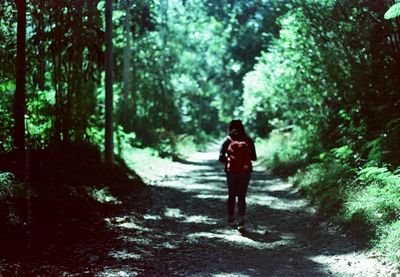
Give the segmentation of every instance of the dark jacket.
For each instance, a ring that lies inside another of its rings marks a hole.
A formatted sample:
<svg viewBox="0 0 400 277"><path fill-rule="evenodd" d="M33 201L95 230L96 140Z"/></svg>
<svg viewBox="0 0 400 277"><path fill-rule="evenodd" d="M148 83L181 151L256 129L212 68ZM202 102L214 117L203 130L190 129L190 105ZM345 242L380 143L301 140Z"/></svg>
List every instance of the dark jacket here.
<svg viewBox="0 0 400 277"><path fill-rule="evenodd" d="M257 157L255 149L254 142L250 137L246 136L239 136L231 135L231 137L229 136L227 137L221 146L220 150L219 159L220 162L225 164L225 170L226 172L227 162L227 153L230 142L233 140L245 141L248 144L250 152L250 158L252 161L256 161Z"/></svg>

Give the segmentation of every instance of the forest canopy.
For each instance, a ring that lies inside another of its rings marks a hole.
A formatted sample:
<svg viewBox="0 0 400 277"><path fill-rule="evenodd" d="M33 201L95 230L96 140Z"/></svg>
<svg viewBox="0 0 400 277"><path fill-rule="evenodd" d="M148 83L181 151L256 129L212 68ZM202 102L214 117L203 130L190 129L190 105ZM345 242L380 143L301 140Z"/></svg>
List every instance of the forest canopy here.
<svg viewBox="0 0 400 277"><path fill-rule="evenodd" d="M369 140L393 149L398 139L398 126L397 57L399 50L398 19L384 20L384 15L391 5L369 1L166 1L143 1L120 1L113 4L114 111L116 136L130 135L130 141L137 145L156 145L165 139L168 144L175 134L188 133L200 138L207 134L218 135L230 119L240 116L248 125L249 131L256 136L266 137L272 129L293 125L307 128L311 140L316 136L324 139L322 147L332 147L339 141L351 141L358 150ZM26 122L27 142L33 148L42 148L55 143L88 141L102 147L104 138L102 130L105 113L104 97L105 1L57 1L33 0L27 2L26 51ZM17 7L14 1L5 1L0 5L1 37L1 142L5 150L12 149L12 112L17 43ZM390 159L398 158L398 153L390 151Z"/></svg>
<svg viewBox="0 0 400 277"><path fill-rule="evenodd" d="M235 2L211 1L163 1L158 2L152 1L121 1L113 3L113 70L114 110L116 136L130 135L136 145L156 145L163 140L170 140L171 134L190 133L201 139L206 134L219 134L225 123L233 117L241 115L242 91L242 78L253 66L262 49L266 48L278 29L272 18L280 14L274 6L266 2L239 1ZM32 147L41 148L60 143L73 143L85 141L101 146L104 136L102 131L105 112L104 98L105 36L105 1L56 1L35 0L26 2L26 121L27 143ZM1 108L2 118L1 135L2 147L6 150L12 149L12 105L15 86L15 70L17 42L17 6L15 1L3 1L0 8L1 18L1 96Z"/></svg>

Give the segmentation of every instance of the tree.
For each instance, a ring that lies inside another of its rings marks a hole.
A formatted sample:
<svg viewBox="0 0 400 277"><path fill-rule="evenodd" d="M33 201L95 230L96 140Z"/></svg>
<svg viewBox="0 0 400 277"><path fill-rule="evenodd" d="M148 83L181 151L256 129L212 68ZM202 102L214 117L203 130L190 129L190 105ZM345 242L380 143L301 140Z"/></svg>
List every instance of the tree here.
<svg viewBox="0 0 400 277"><path fill-rule="evenodd" d="M14 142L14 146L16 149L18 160L21 163L20 166L24 164L25 154L25 111L26 107L25 100L26 89L25 85L26 71L26 9L27 9L25 0L18 0L17 3L18 18L17 37L17 51L16 74L16 88L14 98L14 136L13 138Z"/></svg>
<svg viewBox="0 0 400 277"><path fill-rule="evenodd" d="M112 38L113 34L112 25L112 0L106 0L105 14L106 22L105 42L106 42L105 69L106 76L105 77L105 142L105 161L108 166L112 166L114 160L113 143L113 74L112 70L113 66L113 55L112 51L113 45Z"/></svg>
<svg viewBox="0 0 400 277"><path fill-rule="evenodd" d="M122 99L120 107L120 118L121 122L127 122L127 108L128 96L130 92L130 79L131 55L131 28L130 24L131 18L130 14L131 2L130 0L125 0L124 3L125 13L125 17L123 22L124 30L124 36L125 44L123 50L123 78L122 95Z"/></svg>

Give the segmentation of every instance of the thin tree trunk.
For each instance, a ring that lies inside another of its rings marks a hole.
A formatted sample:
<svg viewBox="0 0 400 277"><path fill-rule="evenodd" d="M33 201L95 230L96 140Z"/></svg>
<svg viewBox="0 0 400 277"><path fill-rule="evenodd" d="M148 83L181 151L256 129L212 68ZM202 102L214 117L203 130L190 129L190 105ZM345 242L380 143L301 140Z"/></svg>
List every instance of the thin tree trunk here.
<svg viewBox="0 0 400 277"><path fill-rule="evenodd" d="M61 89L62 91L61 78L61 58L59 54L55 54L53 57L53 82L55 93L55 113L54 132L54 136L53 141L55 145L59 145L61 143L62 139L62 124L63 126L62 120L63 122L62 94Z"/></svg>
<svg viewBox="0 0 400 277"><path fill-rule="evenodd" d="M16 73L16 89L14 97L14 117L15 123L14 136L13 138L17 156L17 168L16 173L27 185L27 220L28 224L26 232L26 244L27 256L29 257L31 246L31 204L30 197L31 191L29 183L28 169L29 169L28 159L25 147L25 122L24 118L26 110L25 96L26 92L26 83L25 85L26 77L26 11L27 9L25 0L18 0L17 3L18 21L17 30L17 50Z"/></svg>
<svg viewBox="0 0 400 277"><path fill-rule="evenodd" d="M131 1L127 0L125 2L125 7L126 13L124 23L124 29L125 45L123 51L123 84L121 108L121 124L126 125L127 123L128 100L128 96L130 92L130 72L131 62L130 64L131 55L130 32L131 32L130 25L130 9Z"/></svg>
<svg viewBox="0 0 400 277"><path fill-rule="evenodd" d="M112 41L113 32L112 27L112 0L106 0L105 14L106 26L105 38L106 46L105 74L105 126L105 161L107 165L111 167L113 164L114 159L113 144L113 81L112 70L113 66Z"/></svg>
<svg viewBox="0 0 400 277"><path fill-rule="evenodd" d="M39 89L43 91L45 88L45 72L46 68L45 61L45 45L44 30L45 26L44 21L45 5L43 0L39 0L39 7L40 11L38 15L39 16L38 21L38 35L40 40L38 46L38 83Z"/></svg>
<svg viewBox="0 0 400 277"><path fill-rule="evenodd" d="M13 140L17 155L18 161L18 174L22 174L25 162L25 123L24 119L26 107L25 100L26 89L25 85L26 73L26 0L18 0L17 3L18 16L17 39L17 50L16 73L16 88L14 98L14 133Z"/></svg>
<svg viewBox="0 0 400 277"><path fill-rule="evenodd" d="M83 93L84 88L83 75L84 75L83 68L83 45L80 41L76 41L76 48L74 56L74 72L73 74L74 78L73 82L74 86L74 94L75 98L74 100L73 111L71 115L75 134L75 141L82 141L86 126L87 120L85 120L86 116ZM77 8L76 21L76 26L77 34L83 33L83 13L83 3L78 2L76 8Z"/></svg>
<svg viewBox="0 0 400 277"><path fill-rule="evenodd" d="M163 100L160 101L156 95L154 101L156 108L163 111L161 121L163 127L166 128L166 124L168 115L167 106L164 104L167 98L168 82L167 77L168 79L167 70L167 58L169 55L167 44L168 22L168 12L169 0L160 0L161 20L161 30L162 46L163 52L162 50L161 73L160 91L161 97L159 98ZM163 105L158 108L157 105Z"/></svg>

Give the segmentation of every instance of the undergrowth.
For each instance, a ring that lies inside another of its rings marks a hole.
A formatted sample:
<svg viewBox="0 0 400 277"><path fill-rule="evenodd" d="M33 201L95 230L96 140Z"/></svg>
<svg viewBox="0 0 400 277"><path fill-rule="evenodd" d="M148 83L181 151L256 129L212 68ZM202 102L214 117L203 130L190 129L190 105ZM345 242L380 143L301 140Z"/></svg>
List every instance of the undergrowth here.
<svg viewBox="0 0 400 277"><path fill-rule="evenodd" d="M400 229L398 228L400 219L400 177L399 170L391 171L384 166L378 167L374 166L372 167L365 167L358 171L355 181L357 185L348 190L347 199L344 205L344 221L357 230L361 227L368 227L372 235L372 244L392 259L400 263Z"/></svg>
<svg viewBox="0 0 400 277"><path fill-rule="evenodd" d="M0 258L4 257L18 260L22 258L48 258L63 259L68 255L65 249L73 249L72 245L77 245L96 238L107 237L108 229L104 222L104 217L120 214L127 210L138 214L142 214L151 201L151 197L145 196L146 192L143 182L120 158L116 157L116 162L113 168L106 167L97 148L91 145L84 144L80 145L63 145L62 147L33 150L28 151L29 160L28 177L26 184L21 184L12 176L15 169L14 157L12 152L0 154L0 169L5 173L0 173L0 227L2 231L0 235ZM27 248L27 240L31 241L31 248ZM33 257L30 251L41 253Z"/></svg>
<svg viewBox="0 0 400 277"><path fill-rule="evenodd" d="M275 173L282 174L289 177L289 181L301 190L319 210L323 214L340 224L358 238L371 244L373 248L378 250L393 261L400 263L400 168L395 168L391 165L384 163L384 154L376 147L376 143L367 143L368 153L363 155L368 159L363 161L360 154L354 151L352 145L345 145L325 151L320 150L321 154L316 155L318 149L322 149L319 145L305 136L301 131L295 129L290 132L284 133L273 131L267 141L257 140L257 147L265 165Z"/></svg>
<svg viewBox="0 0 400 277"><path fill-rule="evenodd" d="M276 174L287 176L294 174L297 169L305 165L310 158L310 153L315 152L314 148L318 145L308 145L304 137L305 137L306 132L299 127L295 127L291 132L283 132L276 130L271 132L267 140L260 139L256 139L256 144L257 152L260 162Z"/></svg>

